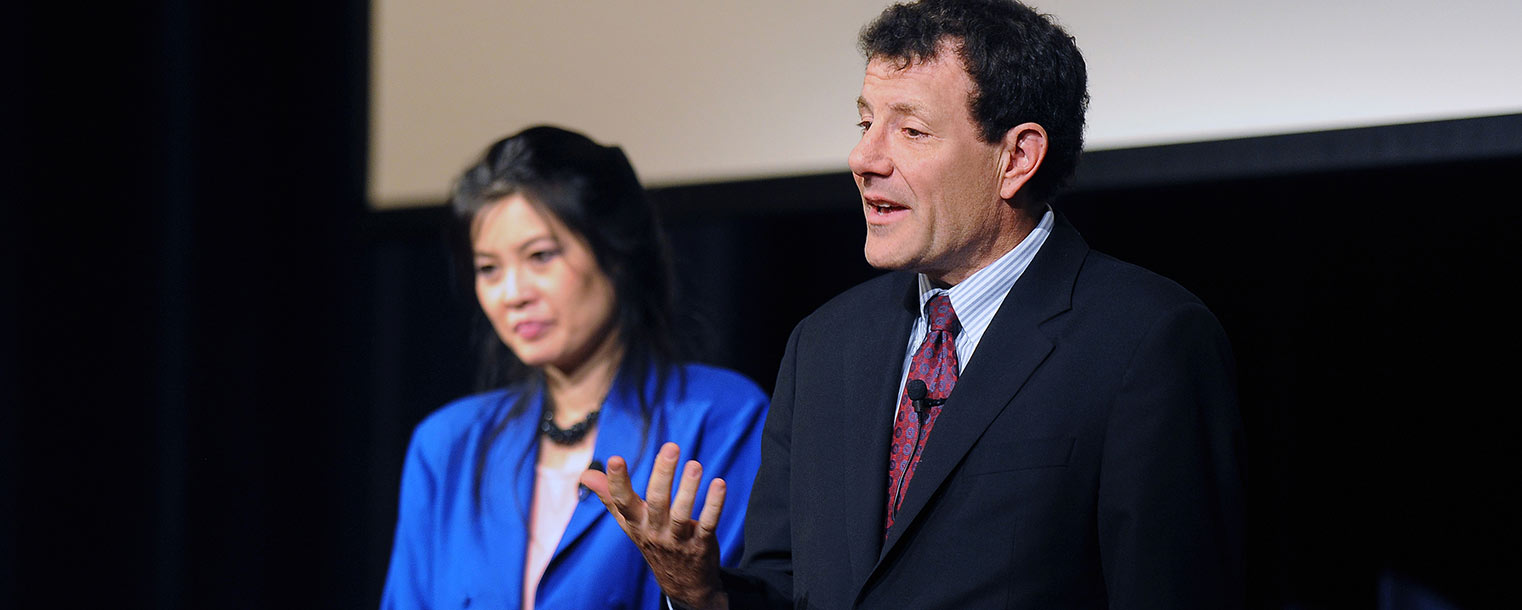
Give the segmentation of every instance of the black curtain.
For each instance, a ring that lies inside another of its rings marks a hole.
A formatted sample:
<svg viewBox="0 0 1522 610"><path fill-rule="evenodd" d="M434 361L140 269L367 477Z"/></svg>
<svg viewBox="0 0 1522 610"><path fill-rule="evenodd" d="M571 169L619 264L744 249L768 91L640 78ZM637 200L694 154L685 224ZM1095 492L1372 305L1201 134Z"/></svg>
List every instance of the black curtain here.
<svg viewBox="0 0 1522 610"><path fill-rule="evenodd" d="M20 102L7 116L20 187L7 196L7 243L7 314L4 524L7 570L0 607L134 606L164 608L351 607L371 597L373 565L357 552L369 534L352 519L366 499L354 493L355 474L364 472L367 317L370 313L357 230L363 214L367 3L350 1L300 6L168 1L85 5L26 3L6 9L20 59L5 95Z"/></svg>

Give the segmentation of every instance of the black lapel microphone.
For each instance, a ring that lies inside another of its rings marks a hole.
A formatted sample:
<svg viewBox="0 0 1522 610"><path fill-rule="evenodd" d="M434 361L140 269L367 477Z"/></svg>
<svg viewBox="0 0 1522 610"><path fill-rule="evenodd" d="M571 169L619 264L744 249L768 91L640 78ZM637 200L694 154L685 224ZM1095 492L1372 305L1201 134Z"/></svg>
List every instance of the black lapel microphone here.
<svg viewBox="0 0 1522 610"><path fill-rule="evenodd" d="M906 392L922 426L925 421L930 408L944 404L947 399L930 399L926 398L928 391L925 381L919 379L910 379L906 386Z"/></svg>

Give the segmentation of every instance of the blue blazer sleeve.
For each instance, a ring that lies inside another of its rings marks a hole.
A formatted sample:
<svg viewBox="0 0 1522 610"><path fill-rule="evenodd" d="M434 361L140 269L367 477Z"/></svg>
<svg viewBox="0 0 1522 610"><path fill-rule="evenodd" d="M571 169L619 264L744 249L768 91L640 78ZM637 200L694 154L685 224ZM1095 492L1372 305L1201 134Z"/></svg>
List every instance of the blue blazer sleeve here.
<svg viewBox="0 0 1522 610"><path fill-rule="evenodd" d="M701 440L705 450L699 461L711 478L723 478L726 483L725 511L721 515L719 526L715 533L720 549L720 565L726 567L737 566L745 550L744 526L747 506L751 498L756 475L760 462L760 447L763 425L768 409L768 398L746 382L750 395L745 397L742 403L734 406L737 417L727 417L715 421ZM700 513L707 490L702 488L694 507L694 519Z"/></svg>
<svg viewBox="0 0 1522 610"><path fill-rule="evenodd" d="M424 455L423 429L421 425L414 433L408 449L403 470L398 508L398 519L394 537L394 543L381 603L382 610L421 609L430 607L427 597L432 576L429 572L431 564L430 534L433 529L433 515L437 505L438 478Z"/></svg>

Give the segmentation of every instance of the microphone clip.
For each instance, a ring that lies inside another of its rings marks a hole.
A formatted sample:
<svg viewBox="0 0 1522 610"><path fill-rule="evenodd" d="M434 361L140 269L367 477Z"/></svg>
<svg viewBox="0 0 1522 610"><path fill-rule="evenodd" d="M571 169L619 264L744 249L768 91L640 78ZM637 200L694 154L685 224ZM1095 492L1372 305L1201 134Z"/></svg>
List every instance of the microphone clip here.
<svg viewBox="0 0 1522 610"><path fill-rule="evenodd" d="M930 408L941 406L946 402L946 398L933 399L927 398L928 390L925 382L920 379L910 379L906 386L906 393L909 398L921 424L925 422Z"/></svg>

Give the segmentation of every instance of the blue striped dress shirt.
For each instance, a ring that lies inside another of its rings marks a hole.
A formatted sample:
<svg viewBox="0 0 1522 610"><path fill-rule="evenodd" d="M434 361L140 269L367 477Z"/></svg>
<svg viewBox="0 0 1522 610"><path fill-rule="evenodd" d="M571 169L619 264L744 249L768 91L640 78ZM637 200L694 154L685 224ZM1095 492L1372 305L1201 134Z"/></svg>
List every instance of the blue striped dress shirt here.
<svg viewBox="0 0 1522 610"><path fill-rule="evenodd" d="M1054 213L1049 207L1037 225L1018 245L995 261L949 289L935 287L923 273L918 275L920 313L910 333L903 362L898 397L902 396L913 356L925 337L929 322L924 312L924 304L938 294L948 294L961 328L955 337L959 375L973 357L979 342L1009 291L1027 268L1050 233L1054 224Z"/></svg>

